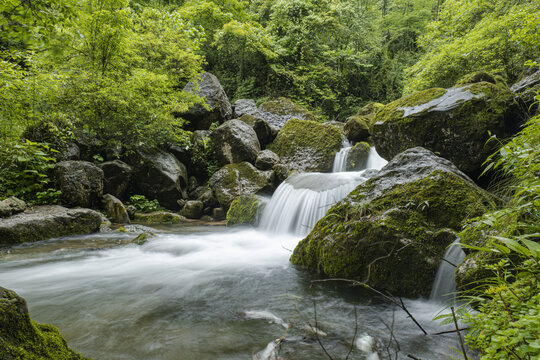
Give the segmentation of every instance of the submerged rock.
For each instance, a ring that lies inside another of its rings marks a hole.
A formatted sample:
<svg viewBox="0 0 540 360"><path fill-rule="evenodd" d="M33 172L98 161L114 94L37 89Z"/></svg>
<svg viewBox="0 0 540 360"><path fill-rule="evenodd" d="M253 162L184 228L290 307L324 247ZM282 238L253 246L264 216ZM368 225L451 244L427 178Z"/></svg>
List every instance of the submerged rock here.
<svg viewBox="0 0 540 360"><path fill-rule="evenodd" d="M513 94L504 86L486 82L481 82L448 89L435 88L413 94L390 103L377 113L373 130L373 139L378 152L384 159L390 159L406 149L421 146L438 153L443 157L450 160L462 171L474 178L480 174L483 162L496 148L496 142L486 144L491 134L503 139L517 131L516 125L521 121Z"/></svg>
<svg viewBox="0 0 540 360"><path fill-rule="evenodd" d="M283 128L279 133L273 144L269 148L275 152L289 169L307 172L331 172L335 155L342 146L342 138L341 133L336 127L307 120L291 119Z"/></svg>
<svg viewBox="0 0 540 360"><path fill-rule="evenodd" d="M99 231L102 221L101 214L95 211L88 209L70 209L60 206L39 206L25 212L0 221L0 246L43 240L69 235L86 234Z"/></svg>
<svg viewBox="0 0 540 360"><path fill-rule="evenodd" d="M463 221L486 212L493 204L492 196L478 187L464 174L448 161L423 148L413 148L398 155L374 177L358 187L343 200L331 208L316 225L309 235L298 244L291 258L292 262L314 272L328 276L359 280L379 289L387 290L396 295L416 296L429 294L438 267L447 246L454 241Z"/></svg>
<svg viewBox="0 0 540 360"><path fill-rule="evenodd" d="M58 187L61 191L61 200L63 204L70 206L90 207L99 206L100 201L103 194L104 178L104 173L100 168L89 162L83 161L63 161L56 164L54 171Z"/></svg>
<svg viewBox="0 0 540 360"><path fill-rule="evenodd" d="M212 142L215 156L221 166L228 164L237 163L244 161L254 163L260 149L260 145L256 134L252 127L239 120L232 120L225 123L213 131L210 135Z"/></svg>
<svg viewBox="0 0 540 360"><path fill-rule="evenodd" d="M0 359L6 360L17 359L25 360L27 359L60 360L82 360L86 359L68 347L69 346L56 327L46 324L40 324L32 320L30 317L27 304L25 300L13 291L0 287Z"/></svg>
<svg viewBox="0 0 540 360"><path fill-rule="evenodd" d="M252 164L245 162L237 164L231 164L227 165L215 173L210 180L210 186L214 192L219 203L222 207L228 209L233 200L237 197L243 195L249 195L263 193L271 193L274 188L274 171L263 171L257 170Z"/></svg>
<svg viewBox="0 0 540 360"><path fill-rule="evenodd" d="M179 114L179 116L189 121L189 125L185 125L187 130L208 130L213 122L217 122L222 123L232 117L232 109L228 98L217 77L210 73L203 73L199 82L189 82L184 89L184 91L195 94L203 98L206 102L208 108L198 104L189 109L187 112Z"/></svg>

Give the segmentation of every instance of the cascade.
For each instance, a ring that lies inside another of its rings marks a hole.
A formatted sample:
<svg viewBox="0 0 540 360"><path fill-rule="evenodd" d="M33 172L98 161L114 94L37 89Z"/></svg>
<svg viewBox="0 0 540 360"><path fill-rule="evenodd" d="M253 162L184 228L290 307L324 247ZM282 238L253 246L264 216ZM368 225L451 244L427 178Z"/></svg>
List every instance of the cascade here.
<svg viewBox="0 0 540 360"><path fill-rule="evenodd" d="M335 156L332 172L334 173L339 172L345 172L346 170L346 166L348 155L352 148L352 146L348 146L350 147L345 147L340 150Z"/></svg>
<svg viewBox="0 0 540 360"><path fill-rule="evenodd" d="M465 257L465 254L461 248L457 240L449 246L445 253L433 284L432 290L430 296L430 300L435 301L441 301L452 300L456 290L456 286L454 277L455 267L461 263Z"/></svg>
<svg viewBox="0 0 540 360"><path fill-rule="evenodd" d="M260 226L263 230L279 233L291 233L299 235L307 235L318 220L324 216L331 206L344 198L360 184L367 180L371 174L365 170L370 169L380 170L386 163L372 147L367 163L368 167L362 171L354 172L320 173L312 173L294 174L278 187L262 214Z"/></svg>

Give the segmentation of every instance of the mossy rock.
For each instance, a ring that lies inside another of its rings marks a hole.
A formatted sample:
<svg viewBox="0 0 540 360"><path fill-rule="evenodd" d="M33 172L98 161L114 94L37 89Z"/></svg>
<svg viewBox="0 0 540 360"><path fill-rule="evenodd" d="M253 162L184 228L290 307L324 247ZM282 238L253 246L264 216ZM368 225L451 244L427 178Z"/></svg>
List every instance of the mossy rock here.
<svg viewBox="0 0 540 360"><path fill-rule="evenodd" d="M294 170L310 172L331 172L335 154L341 147L342 140L341 133L336 127L319 123L314 121L310 121L295 119L290 119L281 130L273 143L269 148L277 154L281 159L282 163L286 164L290 170Z"/></svg>
<svg viewBox="0 0 540 360"><path fill-rule="evenodd" d="M374 102L363 107L358 110L356 115L359 116L367 117L370 121L370 125L372 125L374 117L385 105L380 103Z"/></svg>
<svg viewBox="0 0 540 360"><path fill-rule="evenodd" d="M416 148L399 155L374 177L358 187L343 200L331 208L323 219L319 221L309 235L299 243L291 257L292 262L313 272L330 277L346 278L363 281L376 288L389 291L395 295L420 296L429 294L434 278L447 246L455 240L456 234L465 220L490 210L494 203L491 195L478 187L468 178L447 161L422 148Z"/></svg>
<svg viewBox="0 0 540 360"><path fill-rule="evenodd" d="M262 204L258 196L254 195L243 195L234 199L227 213L226 217L228 226L244 224L255 225L257 224L262 208Z"/></svg>
<svg viewBox="0 0 540 360"><path fill-rule="evenodd" d="M347 119L347 121L344 127L344 131L345 135L349 141L354 142L364 141L368 139L371 134L370 127L370 119L364 116L355 115Z"/></svg>
<svg viewBox="0 0 540 360"><path fill-rule="evenodd" d="M184 222L186 219L182 216L178 214L164 211L161 212L143 213L138 212L134 214L134 222L147 225L170 224L178 224Z"/></svg>
<svg viewBox="0 0 540 360"><path fill-rule="evenodd" d="M358 171L362 170L366 168L371 147L367 142L359 142L351 149L347 157L346 164L346 171Z"/></svg>
<svg viewBox="0 0 540 360"><path fill-rule="evenodd" d="M0 359L11 360L82 360L86 359L68 347L69 346L56 327L46 324L40 324L31 320L26 302L23 298L19 296L13 291L0 287Z"/></svg>
<svg viewBox="0 0 540 360"><path fill-rule="evenodd" d="M290 116L307 120L315 120L315 118L311 112L302 107L297 105L290 99L283 97L281 97L274 100L268 101L260 105L259 109L266 112L281 116Z"/></svg>
<svg viewBox="0 0 540 360"><path fill-rule="evenodd" d="M379 154L388 160L404 150L417 146L421 146L438 153L443 157L450 160L462 171L474 178L480 174L483 162L497 147L496 141L486 144L491 134L501 138L509 137L518 129L517 125L521 120L517 104L512 93L506 87L486 82L482 82L449 89L436 88L418 92L390 103L376 114L372 137Z"/></svg>
<svg viewBox="0 0 540 360"><path fill-rule="evenodd" d="M215 173L210 180L209 185L214 192L219 203L223 208L228 209L235 198L242 195L265 194L270 194L274 189L274 181L275 175L273 171L261 171L257 169L251 164L246 162L235 164L228 164Z"/></svg>
<svg viewBox="0 0 540 360"><path fill-rule="evenodd" d="M507 86L506 80L500 75L495 75L485 71L477 71L479 72L474 72L466 75L462 78L456 82L455 86L459 87L464 85L478 83L482 82L486 82L505 87Z"/></svg>

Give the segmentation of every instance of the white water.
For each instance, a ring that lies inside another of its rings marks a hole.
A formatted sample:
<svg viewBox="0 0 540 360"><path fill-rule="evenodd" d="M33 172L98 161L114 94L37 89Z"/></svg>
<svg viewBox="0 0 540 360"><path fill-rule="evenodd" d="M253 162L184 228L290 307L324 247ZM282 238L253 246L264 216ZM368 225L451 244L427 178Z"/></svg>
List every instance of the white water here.
<svg viewBox="0 0 540 360"><path fill-rule="evenodd" d="M345 172L346 170L347 160L350 150L351 152L352 146L348 146L350 147L345 147L340 150L335 156L332 172L334 173L341 172Z"/></svg>
<svg viewBox="0 0 540 360"><path fill-rule="evenodd" d="M318 220L323 217L332 206L344 198L359 185L367 180L367 176L365 170L356 172L310 173L293 174L285 182L280 185L273 195L271 201L265 208L261 216L260 229L274 233L290 233L298 235L307 235L315 225ZM374 147L371 147L366 169L380 170L387 162L378 155ZM333 168L343 167L336 162L345 164L347 152L343 151L343 157L337 158Z"/></svg>
<svg viewBox="0 0 540 360"><path fill-rule="evenodd" d="M437 273L430 296L430 300L435 301L446 301L453 300L456 289L456 285L454 275L456 267L462 262L465 257L465 254L461 248L457 240L449 246L445 253L442 261Z"/></svg>

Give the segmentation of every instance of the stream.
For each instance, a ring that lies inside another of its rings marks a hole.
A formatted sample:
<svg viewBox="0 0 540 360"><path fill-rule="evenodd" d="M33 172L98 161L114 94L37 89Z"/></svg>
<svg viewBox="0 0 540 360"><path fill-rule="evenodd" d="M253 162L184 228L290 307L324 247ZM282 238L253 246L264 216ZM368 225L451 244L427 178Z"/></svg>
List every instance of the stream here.
<svg viewBox="0 0 540 360"><path fill-rule="evenodd" d="M181 225L165 227L142 246L125 244L134 234L114 232L68 237L21 245L0 252L0 285L15 291L27 300L32 319L57 326L72 348L95 360L178 359L188 360L235 359L277 360L278 353L282 359L327 359L317 338L334 359L345 359L351 349L350 359L406 359L408 354L424 360L458 357L453 348L458 348L457 335L425 336L404 311L375 294L337 282L313 282L314 276L291 265L288 260L292 250L306 232L304 220L311 226L325 211L308 211L308 205L320 210L321 204L328 206L346 195L344 181L350 179L354 186L365 180L364 173L319 174L322 179L334 174L335 188L326 180L316 181L317 174L299 175L280 187L265 210L260 228L231 228L196 225ZM423 299L404 299L407 308L429 333L449 329L432 320L445 305L436 301ZM275 207L288 208L295 199L304 203L297 214L283 212L290 223L271 224L278 216ZM322 200L313 198L313 192L324 194ZM277 346L276 339L284 339Z"/></svg>

